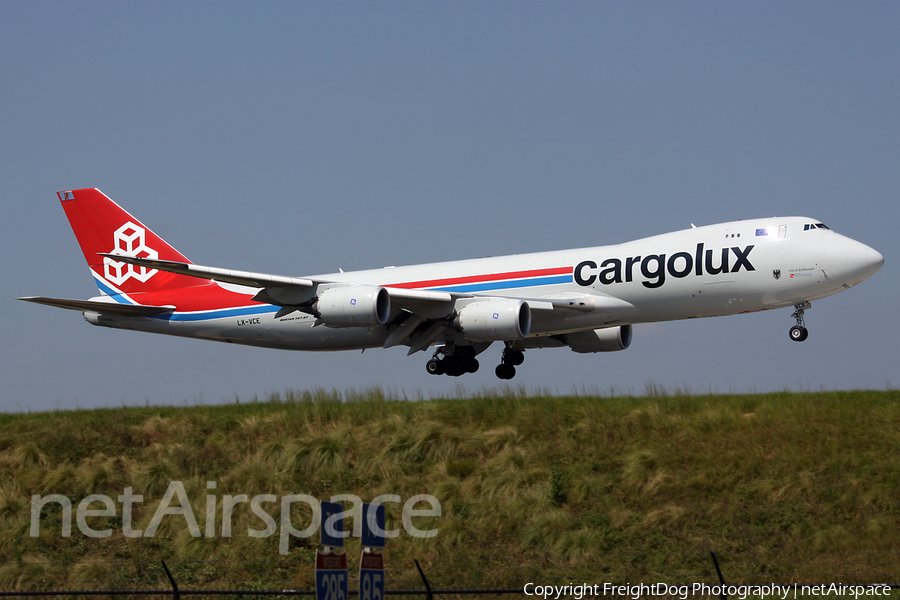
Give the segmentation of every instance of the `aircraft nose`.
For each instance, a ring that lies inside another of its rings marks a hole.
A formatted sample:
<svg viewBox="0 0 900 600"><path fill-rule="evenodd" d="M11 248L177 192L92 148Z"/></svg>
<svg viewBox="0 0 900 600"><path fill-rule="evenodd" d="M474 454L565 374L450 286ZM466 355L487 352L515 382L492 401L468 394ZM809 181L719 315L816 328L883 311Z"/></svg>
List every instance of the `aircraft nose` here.
<svg viewBox="0 0 900 600"><path fill-rule="evenodd" d="M876 250L864 244L848 238L843 238L838 246L828 253L833 268L840 279L847 279L846 284L852 285L868 278L880 269L884 262L884 257Z"/></svg>
<svg viewBox="0 0 900 600"><path fill-rule="evenodd" d="M873 248L867 247L866 257L867 269L867 277L870 276L879 270L884 265L884 258L882 254Z"/></svg>

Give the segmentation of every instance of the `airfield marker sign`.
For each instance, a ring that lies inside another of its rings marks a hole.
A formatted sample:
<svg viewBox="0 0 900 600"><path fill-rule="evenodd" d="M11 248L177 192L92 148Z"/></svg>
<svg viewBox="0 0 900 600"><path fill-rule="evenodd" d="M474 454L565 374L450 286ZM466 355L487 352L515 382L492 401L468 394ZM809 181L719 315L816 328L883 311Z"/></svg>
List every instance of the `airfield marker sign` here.
<svg viewBox="0 0 900 600"><path fill-rule="evenodd" d="M363 520L363 524L361 546L371 548L385 548L385 511L384 506L379 504L374 506L367 503L363 503L362 508Z"/></svg>
<svg viewBox="0 0 900 600"><path fill-rule="evenodd" d="M369 548L363 548L361 552L360 563L359 596L360 600L383 600L385 585L383 556L381 552L377 552Z"/></svg>
<svg viewBox="0 0 900 600"><path fill-rule="evenodd" d="M343 551L344 541L342 534L344 530L342 517L343 507L340 503L321 501L322 526L320 532L321 545L325 548L317 549L315 574L316 582L316 600L347 600L349 589L349 577L346 553ZM340 548L339 552L333 551Z"/></svg>
<svg viewBox="0 0 900 600"><path fill-rule="evenodd" d="M345 552L337 553L318 549L316 555L316 567L315 571L316 583L316 600L347 600L349 589L347 557Z"/></svg>
<svg viewBox="0 0 900 600"><path fill-rule="evenodd" d="M362 507L363 525L362 530L361 545L359 590L360 600L383 600L385 585L383 555L381 551L385 546L385 510L383 505L363 503Z"/></svg>
<svg viewBox="0 0 900 600"><path fill-rule="evenodd" d="M344 527L342 515L344 506L340 503L321 501L322 526L320 530L320 535L321 545L325 547L338 548L344 548Z"/></svg>

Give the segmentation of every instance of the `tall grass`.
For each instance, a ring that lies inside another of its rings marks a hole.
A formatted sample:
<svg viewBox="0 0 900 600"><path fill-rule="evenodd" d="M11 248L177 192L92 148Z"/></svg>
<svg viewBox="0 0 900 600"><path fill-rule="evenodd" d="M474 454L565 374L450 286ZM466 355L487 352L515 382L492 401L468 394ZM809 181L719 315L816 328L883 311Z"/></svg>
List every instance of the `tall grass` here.
<svg viewBox="0 0 900 600"><path fill-rule="evenodd" d="M424 541L404 534L388 543L389 561L397 563L415 558L453 560L465 564L499 553L524 566L534 555L564 563L608 553L639 555L663 552L751 552L758 553L891 551L900 547L900 392L781 393L753 395L693 395L650 387L646 397L577 395L559 397L510 388L424 402L411 402L377 389L362 392L292 391L216 407L150 407L0 416L0 588L17 589L39 580L59 585L101 580L113 585L154 584L159 572L113 568L115 560L134 566L156 559L237 561L235 570L197 568L188 574L191 582L224 587L244 576L255 577L250 561L260 559L298 585L306 585L296 566L309 563L317 538L295 540L289 556L279 556L277 535L257 540L245 532L262 524L245 502L233 506L231 538L221 536L224 495L309 494L320 499L347 493L369 500L380 494L432 494L441 501L443 515L417 521L419 529L439 528L439 536ZM154 538L125 538L121 516L88 518L93 529L113 528L112 537L87 539L74 526L71 539L60 536L61 511L53 505L45 507L41 537L29 537L31 494L65 494L75 505L88 494L104 494L114 499L128 486L145 499L134 508L133 527L146 528L171 480L184 482L201 530L205 532L206 496L214 496L216 536L193 538L180 517L167 517ZM400 506L388 504L389 528L400 525ZM860 578L879 572L862 567ZM618 574L642 572L633 565ZM69 564L62 572L47 565Z"/></svg>

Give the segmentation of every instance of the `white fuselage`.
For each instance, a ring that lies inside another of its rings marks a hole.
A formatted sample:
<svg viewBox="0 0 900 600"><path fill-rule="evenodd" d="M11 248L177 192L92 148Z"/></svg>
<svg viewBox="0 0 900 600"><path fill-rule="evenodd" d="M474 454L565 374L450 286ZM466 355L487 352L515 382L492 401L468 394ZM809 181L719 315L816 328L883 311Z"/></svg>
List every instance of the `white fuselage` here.
<svg viewBox="0 0 900 600"><path fill-rule="evenodd" d="M548 311L546 318L535 318L528 339L629 324L744 313L786 307L824 297L856 285L878 270L884 260L877 251L826 228L816 227L816 219L792 217L746 220L683 230L616 245L327 274L316 279L419 290L457 292L477 297L527 299L594 296L602 308L588 312ZM205 311L177 311L163 317L121 317L86 313L87 320L99 325L269 347L302 350L342 350L383 346L390 331L384 326L339 328L320 325L315 316L298 311L276 317L279 307L250 301L257 289L217 284L246 296L246 304ZM473 298L456 301L462 307Z"/></svg>

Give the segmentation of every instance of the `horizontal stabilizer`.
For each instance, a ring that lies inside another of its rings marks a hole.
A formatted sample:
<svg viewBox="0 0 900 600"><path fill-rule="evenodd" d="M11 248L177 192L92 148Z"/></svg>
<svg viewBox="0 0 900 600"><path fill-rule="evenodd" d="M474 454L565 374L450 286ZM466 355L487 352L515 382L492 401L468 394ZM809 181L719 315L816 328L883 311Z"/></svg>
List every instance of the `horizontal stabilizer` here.
<svg viewBox="0 0 900 600"><path fill-rule="evenodd" d="M120 304L118 303L87 300L77 300L40 297L21 297L20 300L66 309L79 311L130 317L152 316L174 311L175 306L155 306Z"/></svg>

